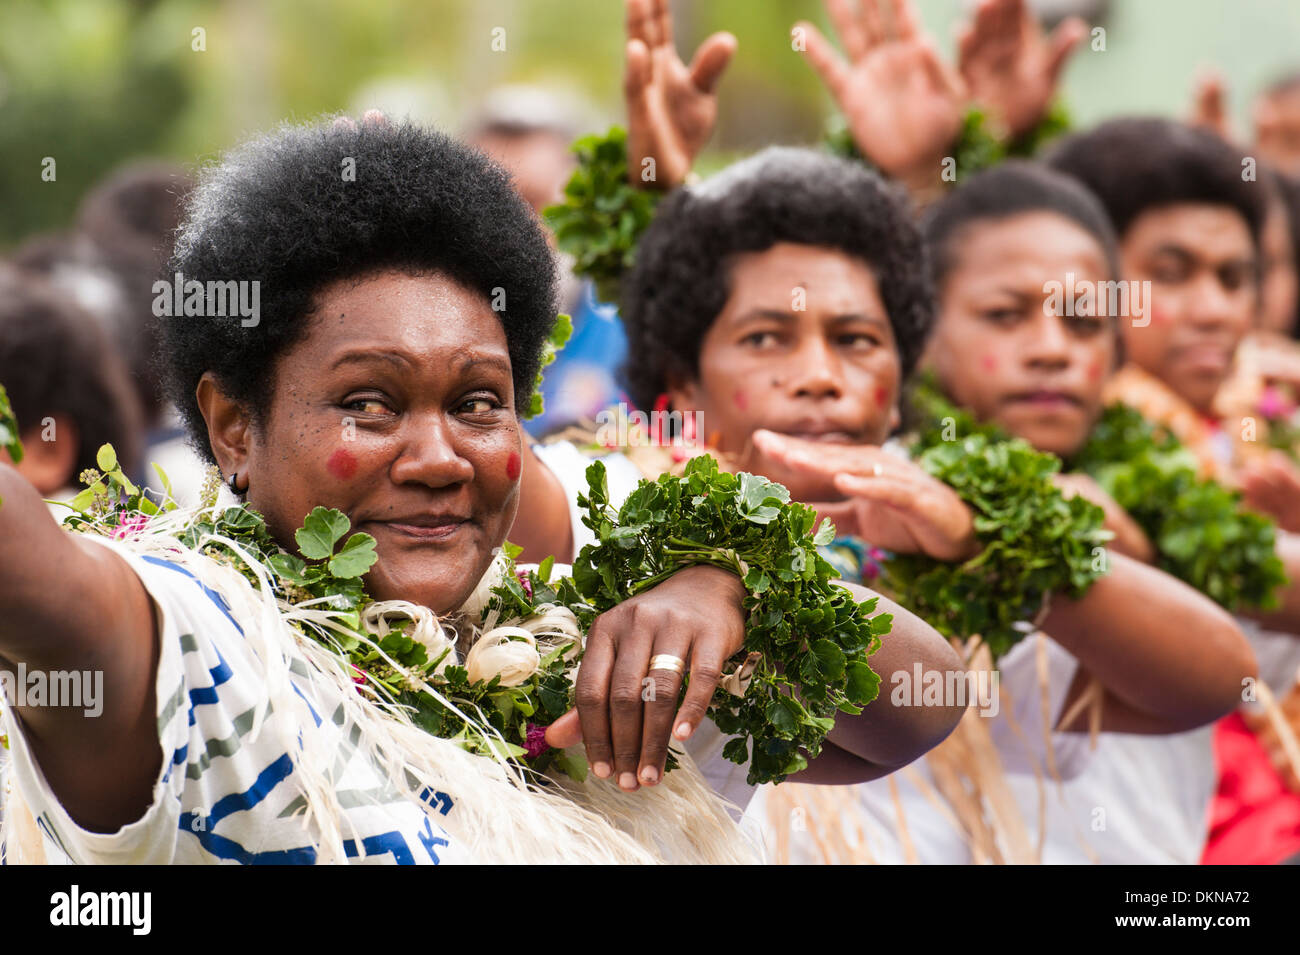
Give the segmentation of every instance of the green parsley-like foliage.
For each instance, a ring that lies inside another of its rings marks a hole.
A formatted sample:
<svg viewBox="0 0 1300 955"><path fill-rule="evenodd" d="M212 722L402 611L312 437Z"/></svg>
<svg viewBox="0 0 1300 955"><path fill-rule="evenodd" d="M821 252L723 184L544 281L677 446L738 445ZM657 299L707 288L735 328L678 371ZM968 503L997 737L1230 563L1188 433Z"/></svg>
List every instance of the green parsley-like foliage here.
<svg viewBox="0 0 1300 955"><path fill-rule="evenodd" d="M1069 132L1073 125L1071 115L1063 100L1057 99L1051 105L1039 124L1007 145L1006 156L1022 158L1034 158L1045 145L1062 135Z"/></svg>
<svg viewBox="0 0 1300 955"><path fill-rule="evenodd" d="M1023 440L1005 438L946 401L933 390L922 386L912 396L913 409L924 422L909 452L928 474L949 485L974 512L974 527L981 552L960 565L916 554L894 556L884 563L884 580L897 600L947 636L981 636L996 660L1025 636L1025 622L1035 619L1049 593L1081 597L1104 572L1105 561L1097 557L1112 534L1103 528L1103 509L1077 496L1067 500L1052 481L1061 464L1055 456L1039 452Z"/></svg>
<svg viewBox="0 0 1300 955"><path fill-rule="evenodd" d="M1070 113L1060 100L1054 102L1045 116L1036 127L1014 140L1004 143L989 131L987 114L977 108L971 108L965 113L957 139L949 149L955 161L957 178L947 184L955 185L964 178L994 166L1008 158L1032 158L1047 143L1071 129ZM828 121L822 146L836 156L861 162L876 170L874 164L860 151L843 116L835 115Z"/></svg>
<svg viewBox="0 0 1300 955"><path fill-rule="evenodd" d="M573 706L569 674L576 660L565 661L562 647L544 652L538 672L520 686L501 687L499 677L472 683L464 666L449 666L440 674L433 672L443 658L430 659L426 646L412 638L414 620L389 618L390 631L381 638L364 633L360 614L371 600L361 579L377 559L374 538L365 533L352 533L349 518L337 510L315 507L295 535L297 555L279 547L257 510L241 505L208 509L176 531L180 543L238 571L257 588L263 584L244 554L272 572L270 583L276 596L295 604L322 597L342 630L321 631L295 620L290 625L345 657L368 693L407 708L415 724L476 754L496 753L535 773L554 767L581 781L586 775L584 758L551 748L531 757L525 757L529 730L549 724ZM98 453L99 469L83 475L89 486L69 504L75 511L63 521L72 530L112 535L140 530L147 518L177 506L167 498L159 505L123 474L112 447L106 444ZM555 585L549 582L553 559L529 574L531 595L525 591L511 561L501 584L493 588L489 607L503 611L503 619L531 616L541 604L558 602ZM412 688L422 681L431 684L459 712L474 714L494 728L501 738L482 732L426 690ZM170 487L165 473L157 470L165 488ZM507 543L507 553L519 553Z"/></svg>
<svg viewBox="0 0 1300 955"><path fill-rule="evenodd" d="M1006 158L1006 148L986 129L984 113L973 107L965 115L957 138L949 149L955 161L957 178L969 175L994 165ZM860 162L877 172L878 168L859 148L844 118L837 115L829 119L822 143L824 148L837 157ZM949 185L955 185L956 180L944 180Z"/></svg>
<svg viewBox="0 0 1300 955"><path fill-rule="evenodd" d="M0 384L0 447L7 451L13 463L16 464L22 460L23 454L19 428L4 387Z"/></svg>
<svg viewBox="0 0 1300 955"><path fill-rule="evenodd" d="M633 265L637 242L652 219L661 194L656 190L634 188L629 182L626 131L615 125L604 135L588 135L577 140L572 148L578 158L578 165L566 187L564 201L544 210L543 216L554 232L559 249L573 257L575 274L593 280L599 299L612 303L618 303L621 278Z"/></svg>
<svg viewBox="0 0 1300 955"><path fill-rule="evenodd" d="M1269 520L1242 507L1240 494L1198 474L1197 461L1174 436L1156 428L1131 407L1117 403L1107 408L1088 441L1071 462L1072 468L1088 473L1137 522L1158 552L1158 566L1230 610L1276 607L1278 588L1286 583L1284 567L1275 550L1275 529Z"/></svg>
<svg viewBox="0 0 1300 955"><path fill-rule="evenodd" d="M552 364L571 336L573 331L572 321L569 315L561 313L557 317L556 321L544 345L541 363L535 381L534 390L531 396L529 405L522 417L529 419L540 416L545 408L541 391L546 367Z"/></svg>
<svg viewBox="0 0 1300 955"><path fill-rule="evenodd" d="M21 461L24 453L20 438L20 430L6 391L0 384L0 447L7 451L15 465Z"/></svg>
<svg viewBox="0 0 1300 955"><path fill-rule="evenodd" d="M757 668L743 698L718 688L709 711L719 729L735 736L724 746L724 755L735 763L749 762L749 783L779 782L818 755L837 711L854 714L877 696L879 679L867 661L891 626L891 614L873 613L877 600L855 603L849 591L832 583L837 574L816 548L831 541L835 528L826 521L814 534L815 511L790 499L786 488L749 473L723 473L710 455L693 457L680 477L669 474L641 482L616 513L609 500L604 464L598 461L587 469L588 492L578 499L598 542L584 547L574 563L573 586L587 604L587 623L592 616L652 587L686 565L710 564L733 570L745 582L747 622L745 644L733 663L759 653Z"/></svg>

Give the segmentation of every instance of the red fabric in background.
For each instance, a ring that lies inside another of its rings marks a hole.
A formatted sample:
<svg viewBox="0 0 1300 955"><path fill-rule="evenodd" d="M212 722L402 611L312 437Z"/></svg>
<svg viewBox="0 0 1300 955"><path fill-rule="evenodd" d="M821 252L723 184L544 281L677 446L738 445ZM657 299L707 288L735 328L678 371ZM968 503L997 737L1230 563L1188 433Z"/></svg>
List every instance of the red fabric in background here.
<svg viewBox="0 0 1300 955"><path fill-rule="evenodd" d="M1220 720L1215 729L1214 748L1218 778L1217 792L1211 804L1208 839L1201 864L1275 864L1300 852L1300 794L1289 791L1264 750L1239 713Z"/></svg>

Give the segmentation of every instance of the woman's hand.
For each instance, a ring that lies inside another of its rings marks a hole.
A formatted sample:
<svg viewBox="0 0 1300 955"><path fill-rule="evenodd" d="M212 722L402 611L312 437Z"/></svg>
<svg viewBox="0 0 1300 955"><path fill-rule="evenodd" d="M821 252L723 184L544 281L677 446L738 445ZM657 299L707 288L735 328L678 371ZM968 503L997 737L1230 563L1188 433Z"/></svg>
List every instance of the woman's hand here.
<svg viewBox="0 0 1300 955"><path fill-rule="evenodd" d="M859 537L877 547L900 553L922 553L943 561L963 561L978 554L972 514L952 489L924 472L919 466L873 446L826 444L760 430L753 435L754 446L767 457L788 468L824 477L849 500L829 503L809 503L824 517L835 523L838 532Z"/></svg>
<svg viewBox="0 0 1300 955"><path fill-rule="evenodd" d="M1067 500L1077 495L1101 507L1105 513L1104 527L1116 535L1109 545L1111 549L1144 563L1155 563L1156 552L1148 537L1132 517L1090 476L1080 473L1058 474L1052 479Z"/></svg>
<svg viewBox="0 0 1300 955"><path fill-rule="evenodd" d="M625 0L627 39L624 91L627 112L629 180L634 187L667 190L683 183L696 157L711 134L717 117L716 85L736 49L736 38L727 32L714 33L701 44L688 68L677 53L673 42L671 17L667 0Z"/></svg>
<svg viewBox="0 0 1300 955"><path fill-rule="evenodd" d="M963 29L958 42L958 68L970 91L972 99L986 109L1005 137L1014 138L1031 131L1045 115L1055 94L1061 73L1071 53L1088 32L1087 25L1077 17L1066 18L1049 36L1045 34L1023 0L984 0L977 9L972 22Z"/></svg>
<svg viewBox="0 0 1300 955"><path fill-rule="evenodd" d="M670 737L685 741L703 720L726 661L743 647L745 633L744 586L735 574L714 566L700 565L682 569L662 583L597 616L589 632L577 682L577 707L547 728L546 739L551 746L568 747L582 739L592 771L602 779L612 776L624 791L658 783L663 776ZM680 709L676 706L684 676L669 669L650 669L651 658L665 653L684 661L691 680Z"/></svg>
<svg viewBox="0 0 1300 955"><path fill-rule="evenodd" d="M1202 127L1228 141L1232 141L1229 128L1228 111L1226 101L1227 95L1223 75L1216 70L1205 70L1198 75L1195 84L1192 114L1189 121L1192 125Z"/></svg>
<svg viewBox="0 0 1300 955"><path fill-rule="evenodd" d="M939 55L930 38L922 32L909 0L861 0L859 12L851 0L827 0L827 8L849 60L843 60L816 27L804 21L795 25L806 38L806 55L842 111L858 148L884 172L914 187L938 181L941 159L960 134L966 93L961 79Z"/></svg>
<svg viewBox="0 0 1300 955"><path fill-rule="evenodd" d="M1275 451L1265 458L1248 462L1240 469L1239 478L1244 502L1249 508L1263 513L1274 519L1280 528L1291 533L1300 532L1300 470L1282 451Z"/></svg>

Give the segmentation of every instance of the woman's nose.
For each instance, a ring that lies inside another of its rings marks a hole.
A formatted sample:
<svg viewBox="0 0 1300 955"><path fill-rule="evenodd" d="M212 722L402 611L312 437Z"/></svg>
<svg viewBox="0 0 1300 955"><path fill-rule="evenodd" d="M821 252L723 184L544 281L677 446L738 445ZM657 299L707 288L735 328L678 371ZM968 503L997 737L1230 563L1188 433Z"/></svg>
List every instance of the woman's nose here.
<svg viewBox="0 0 1300 955"><path fill-rule="evenodd" d="M389 470L394 483L421 483L433 488L445 487L473 480L474 470L472 463L459 452L455 445L451 431L442 415L430 415L412 419L403 433L401 451Z"/></svg>

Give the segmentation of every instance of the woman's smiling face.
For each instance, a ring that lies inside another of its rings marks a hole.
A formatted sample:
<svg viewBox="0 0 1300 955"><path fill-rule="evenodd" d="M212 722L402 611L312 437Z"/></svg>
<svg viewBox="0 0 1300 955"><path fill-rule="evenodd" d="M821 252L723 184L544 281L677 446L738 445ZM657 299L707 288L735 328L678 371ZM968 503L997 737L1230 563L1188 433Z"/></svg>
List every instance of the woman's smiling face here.
<svg viewBox="0 0 1300 955"><path fill-rule="evenodd" d="M332 284L320 292L307 336L277 361L273 395L260 427L222 426L205 407L214 449L227 475L236 467L249 504L264 515L275 538L295 551L293 533L316 505L335 508L347 515L353 528L376 539L378 559L366 578L368 592L377 599L406 599L445 614L459 607L472 591L513 522L518 503L521 444L507 341L501 322L484 298L441 274L415 276L389 271ZM238 436L223 449L222 437Z"/></svg>

